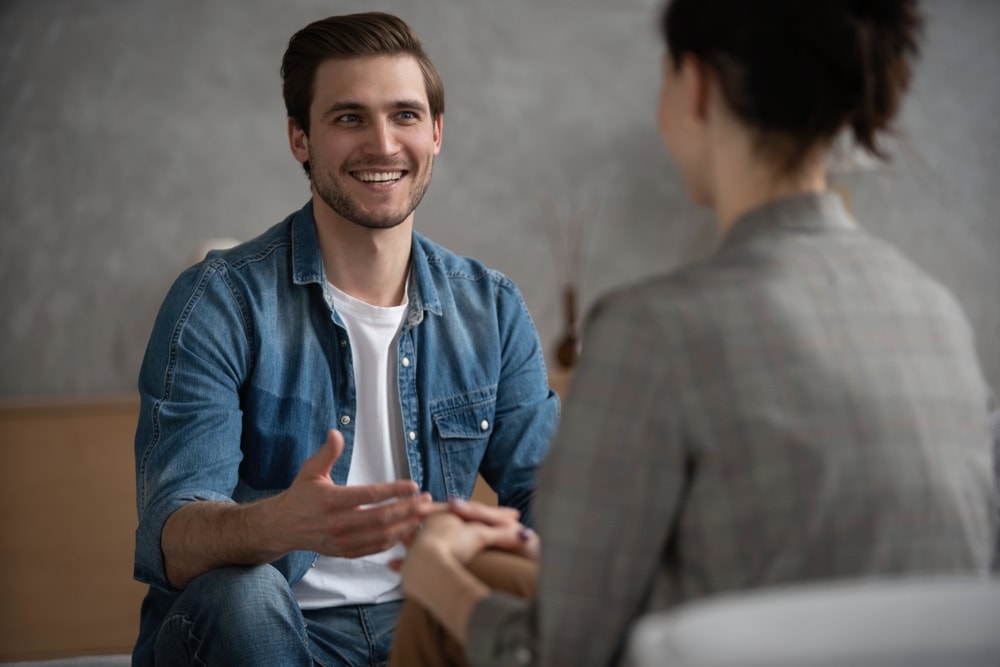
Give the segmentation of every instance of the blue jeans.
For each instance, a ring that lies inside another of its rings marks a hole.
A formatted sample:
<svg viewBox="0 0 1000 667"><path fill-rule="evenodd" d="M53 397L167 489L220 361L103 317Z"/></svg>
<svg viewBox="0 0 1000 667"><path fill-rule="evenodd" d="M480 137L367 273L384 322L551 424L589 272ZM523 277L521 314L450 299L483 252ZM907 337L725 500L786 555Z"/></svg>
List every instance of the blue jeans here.
<svg viewBox="0 0 1000 667"><path fill-rule="evenodd" d="M255 667L264 666L383 667L387 662L401 602L341 607L304 611L300 609L285 578L272 566L220 568L202 575L189 585L172 606L159 631L155 643L155 666L195 665Z"/></svg>

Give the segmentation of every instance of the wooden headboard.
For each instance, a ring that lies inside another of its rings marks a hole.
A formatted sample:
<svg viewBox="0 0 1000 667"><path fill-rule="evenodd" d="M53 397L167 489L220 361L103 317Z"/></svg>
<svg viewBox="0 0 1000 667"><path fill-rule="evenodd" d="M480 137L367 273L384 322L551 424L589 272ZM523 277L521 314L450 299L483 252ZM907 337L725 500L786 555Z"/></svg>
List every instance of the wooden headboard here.
<svg viewBox="0 0 1000 667"><path fill-rule="evenodd" d="M136 523L133 442L138 410L138 396L110 396L0 404L0 662L92 655L130 653L137 634L139 611L145 588L131 578Z"/></svg>

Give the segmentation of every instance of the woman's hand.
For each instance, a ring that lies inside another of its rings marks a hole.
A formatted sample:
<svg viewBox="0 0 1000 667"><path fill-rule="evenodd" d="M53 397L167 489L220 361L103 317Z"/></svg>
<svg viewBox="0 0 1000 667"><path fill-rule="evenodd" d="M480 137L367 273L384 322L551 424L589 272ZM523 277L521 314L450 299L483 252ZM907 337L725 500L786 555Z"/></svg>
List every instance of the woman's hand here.
<svg viewBox="0 0 1000 667"><path fill-rule="evenodd" d="M426 518L420 531L407 541L408 552L405 558L392 560L388 566L401 574L404 593L430 611L461 644L465 643L467 622L473 608L490 590L466 569L465 565L485 549L500 549L537 559L539 539L534 532L519 522L519 511L512 509L459 500L450 500L448 511L441 511Z"/></svg>
<svg viewBox="0 0 1000 667"><path fill-rule="evenodd" d="M449 500L450 511L468 522L476 522L499 528L507 526L512 523L517 526L516 540L511 540L511 534L507 529L491 535L496 541L487 545L487 548L498 548L534 560L538 560L540 545L538 535L531 529L518 522L519 512L513 508L489 505L484 504L477 501L468 501L453 498Z"/></svg>
<svg viewBox="0 0 1000 667"><path fill-rule="evenodd" d="M406 558L390 560L389 567L401 573L403 590L406 597L419 603L439 621L460 644L465 644L467 623L472 610L481 599L489 594L489 588L466 570L465 564L491 543L509 541L513 534L515 539L519 524L515 521L506 522L501 526L490 526L482 523L468 522L452 512L443 511L426 518L422 529L409 543Z"/></svg>

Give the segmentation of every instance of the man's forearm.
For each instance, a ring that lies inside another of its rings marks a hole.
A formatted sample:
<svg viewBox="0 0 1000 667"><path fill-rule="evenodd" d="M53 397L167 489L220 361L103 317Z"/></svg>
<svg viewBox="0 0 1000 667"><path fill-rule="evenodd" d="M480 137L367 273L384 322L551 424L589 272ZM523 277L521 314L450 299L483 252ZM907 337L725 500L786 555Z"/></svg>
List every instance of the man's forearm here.
<svg viewBox="0 0 1000 667"><path fill-rule="evenodd" d="M168 579L174 586L186 586L198 576L212 569L232 565L257 565L272 562L289 551L290 547L280 543L280 539L274 529L273 498L247 504L238 504L210 501L193 502L175 511L164 524L161 540L165 571Z"/></svg>

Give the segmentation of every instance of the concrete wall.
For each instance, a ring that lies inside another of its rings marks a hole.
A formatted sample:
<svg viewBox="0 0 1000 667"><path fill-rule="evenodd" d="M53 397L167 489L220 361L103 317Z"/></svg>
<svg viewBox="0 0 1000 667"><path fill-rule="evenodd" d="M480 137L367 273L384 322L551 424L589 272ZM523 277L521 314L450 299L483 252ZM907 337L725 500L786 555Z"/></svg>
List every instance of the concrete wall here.
<svg viewBox="0 0 1000 667"><path fill-rule="evenodd" d="M140 2L105 0L4 0L0 5L0 381L0 397L131 391L156 309L169 285L205 238L250 238L300 206L308 196L306 179L288 152L278 70L286 40L298 27L330 13L373 9L368 2L151 0ZM688 203L677 173L661 147L653 123L660 59L655 0L385 0L376 6L403 16L420 32L446 83L445 142L430 190L416 216L417 229L461 252L481 257L518 281L549 350L560 334L560 278L549 246L546 220L594 207L582 291L584 307L606 289L677 265L709 249L713 239L711 216ZM902 120L905 133L890 167L843 178L863 225L895 243L955 291L973 323L990 383L1000 388L1000 181L1000 4L992 0L938 0L926 3L931 20L924 55Z"/></svg>

